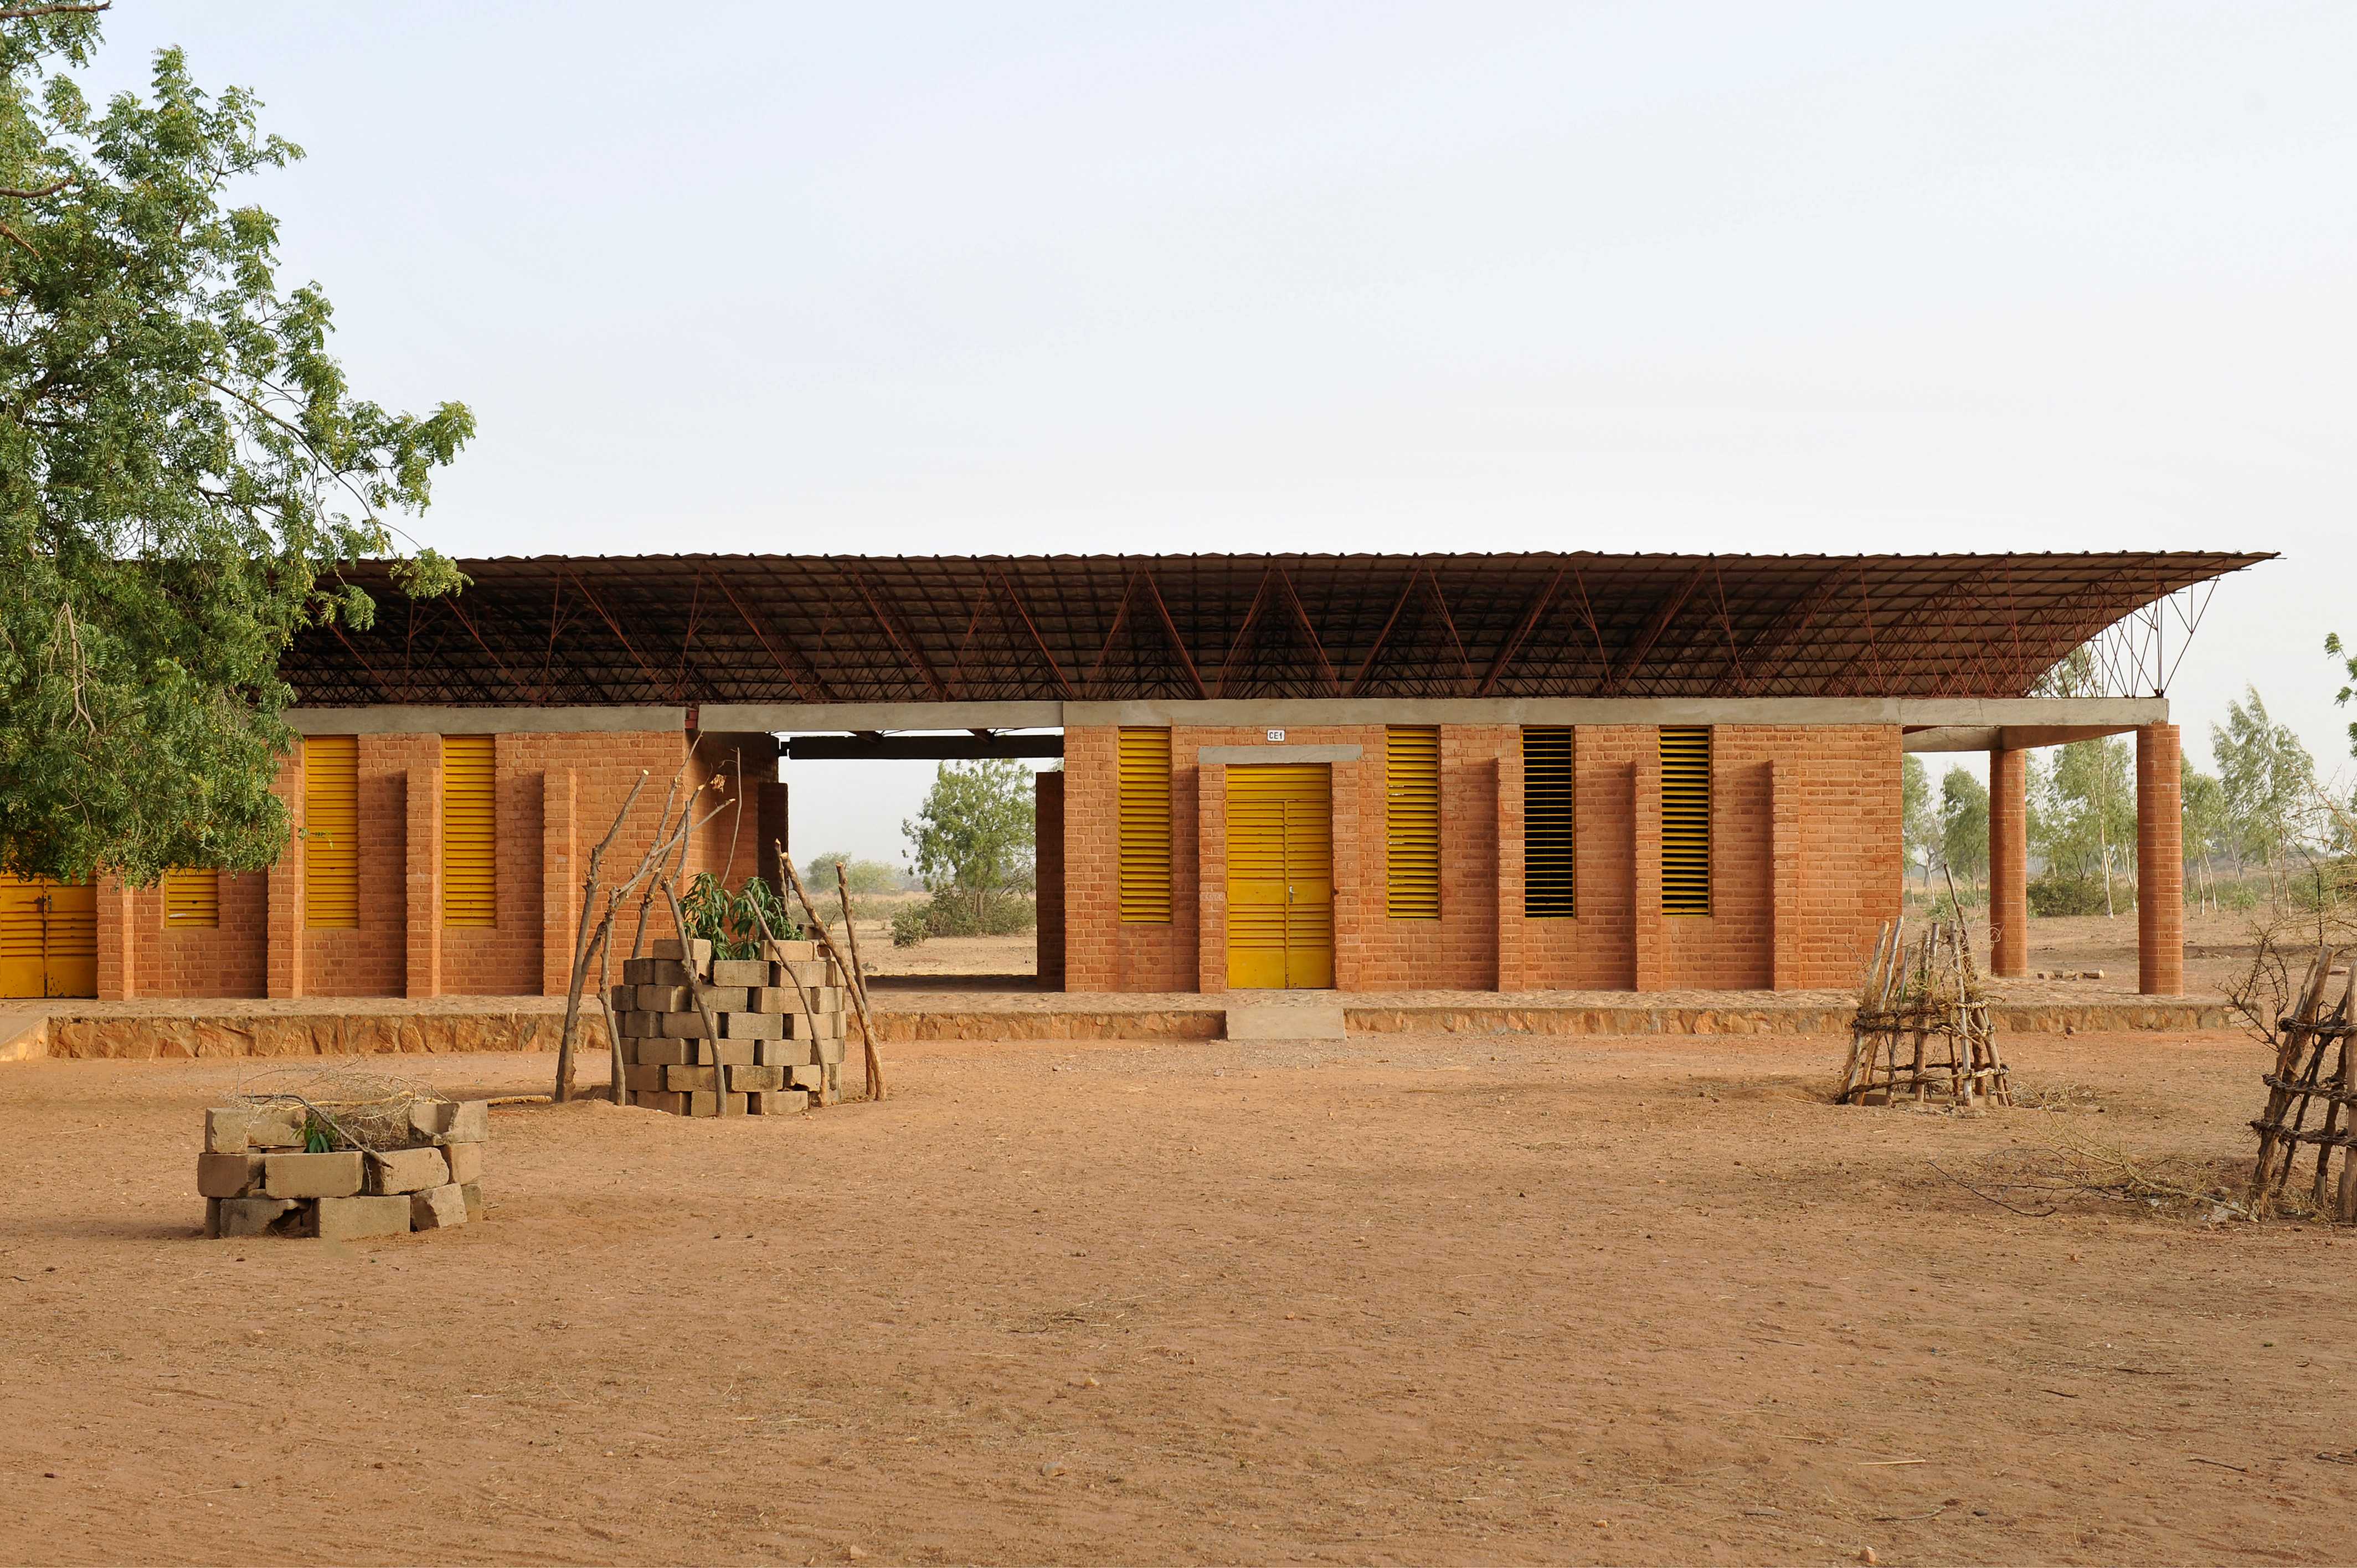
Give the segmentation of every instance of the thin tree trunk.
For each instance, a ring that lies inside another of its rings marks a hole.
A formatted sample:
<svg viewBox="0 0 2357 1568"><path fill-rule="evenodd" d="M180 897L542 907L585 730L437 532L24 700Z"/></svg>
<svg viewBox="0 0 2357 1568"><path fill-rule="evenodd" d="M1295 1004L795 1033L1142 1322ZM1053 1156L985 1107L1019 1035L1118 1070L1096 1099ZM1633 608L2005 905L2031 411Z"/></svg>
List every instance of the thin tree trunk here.
<svg viewBox="0 0 2357 1568"><path fill-rule="evenodd" d="M581 907L576 927L575 958L569 979L567 1005L560 1035L556 1079L552 1099L560 1103L573 1098L576 1072L575 1039L579 1019L581 995L591 951L602 940L604 927L600 926L593 938L591 918L600 881L604 857L621 830L648 777L643 768L603 839L590 851L585 869Z"/></svg>

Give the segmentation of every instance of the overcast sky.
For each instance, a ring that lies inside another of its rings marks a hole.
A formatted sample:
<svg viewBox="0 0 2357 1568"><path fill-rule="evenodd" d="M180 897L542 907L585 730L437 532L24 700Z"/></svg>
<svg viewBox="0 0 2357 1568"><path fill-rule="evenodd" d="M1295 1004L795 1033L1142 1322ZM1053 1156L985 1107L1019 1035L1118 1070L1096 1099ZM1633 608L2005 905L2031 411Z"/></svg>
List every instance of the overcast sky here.
<svg viewBox="0 0 2357 1568"><path fill-rule="evenodd" d="M117 0L97 81L129 82L159 44L184 44L199 81L251 85L309 160L251 192L284 220L285 276L325 284L357 390L392 404L468 402L482 429L414 533L450 553L1537 549L1781 551L2235 548L2286 554L2222 587L2170 691L2191 752L2246 680L2332 768L2349 760L2324 632L2357 633L2357 5L1244 5L319 4ZM805 765L794 770L796 846L894 856L927 768Z"/></svg>

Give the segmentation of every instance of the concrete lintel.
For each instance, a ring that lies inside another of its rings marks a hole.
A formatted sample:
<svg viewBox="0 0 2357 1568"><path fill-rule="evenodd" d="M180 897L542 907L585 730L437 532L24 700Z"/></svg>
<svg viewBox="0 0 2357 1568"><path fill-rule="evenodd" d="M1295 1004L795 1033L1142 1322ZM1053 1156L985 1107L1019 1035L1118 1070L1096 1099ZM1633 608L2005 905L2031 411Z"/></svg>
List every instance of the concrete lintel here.
<svg viewBox="0 0 2357 1568"><path fill-rule="evenodd" d="M286 723L300 735L596 733L651 732L685 733L685 709L675 706L599 706L482 707L427 705L388 705L358 707L293 707L285 711Z"/></svg>
<svg viewBox="0 0 2357 1568"><path fill-rule="evenodd" d="M2053 724L2030 725L1945 725L1907 732L1902 740L1902 750L1911 753L2014 750L2027 750L2136 732L2141 725L2104 724L2083 725Z"/></svg>
<svg viewBox="0 0 2357 1568"><path fill-rule="evenodd" d="M999 702L703 704L698 716L704 728L787 733L877 732L917 730L1048 729L1062 727L1065 704L1051 701Z"/></svg>
<svg viewBox="0 0 2357 1568"><path fill-rule="evenodd" d="M1910 699L1910 698L1503 698L1272 699L1062 703L1060 723L1069 727L1092 725L1269 726L1361 724L1894 725L1910 727L2083 725L2106 726L2110 734L2169 719L2166 698Z"/></svg>
<svg viewBox="0 0 2357 1568"><path fill-rule="evenodd" d="M998 702L703 704L697 716L705 732L828 733L924 730L1027 730L1114 725L1270 727L1326 725L1895 725L1916 729L2076 726L2113 734L2169 720L2166 698L1903 699L1865 698L1289 698L1112 703ZM610 732L684 729L687 710L673 706L482 707L387 705L288 710L289 724L305 734Z"/></svg>
<svg viewBox="0 0 2357 1568"><path fill-rule="evenodd" d="M1197 748L1197 762L1201 765L1235 766L1353 762L1362 759L1362 746L1347 744L1266 744L1233 746L1209 746Z"/></svg>

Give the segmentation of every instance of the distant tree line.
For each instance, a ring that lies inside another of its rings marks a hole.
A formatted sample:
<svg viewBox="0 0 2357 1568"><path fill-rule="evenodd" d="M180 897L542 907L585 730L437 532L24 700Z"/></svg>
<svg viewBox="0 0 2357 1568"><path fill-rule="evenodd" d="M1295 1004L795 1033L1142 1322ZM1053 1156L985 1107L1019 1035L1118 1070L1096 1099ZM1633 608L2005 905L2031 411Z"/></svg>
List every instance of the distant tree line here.
<svg viewBox="0 0 2357 1568"><path fill-rule="evenodd" d="M2347 813L2336 811L2319 787L2315 759L2287 725L2274 721L2255 688L2247 687L2210 735L2213 771L2203 772L2188 755L2181 763L2183 853L2190 893L2214 908L2222 872L2238 881L2261 873L2276 892L2307 864L2348 852ZM2136 818L2132 740L2112 737L2074 743L2029 757L2029 843L2042 870L2031 890L2039 914L2115 913L2132 903ZM1989 799L1982 781L1959 766L1943 776L1936 803L1919 757L1905 758L1901 792L1907 861L1926 884L1943 873L1976 886L1986 875Z"/></svg>

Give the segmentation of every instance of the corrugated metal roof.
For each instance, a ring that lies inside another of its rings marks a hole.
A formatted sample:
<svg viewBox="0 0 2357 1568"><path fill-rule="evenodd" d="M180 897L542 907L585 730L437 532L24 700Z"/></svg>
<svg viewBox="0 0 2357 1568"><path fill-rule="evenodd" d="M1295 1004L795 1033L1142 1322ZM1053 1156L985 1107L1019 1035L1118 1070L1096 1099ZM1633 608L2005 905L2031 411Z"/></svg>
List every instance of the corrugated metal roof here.
<svg viewBox="0 0 2357 1568"><path fill-rule="evenodd" d="M380 601L375 627L306 631L281 666L303 704L544 704L1171 699L1267 696L1806 696L2019 697L2071 650L2169 596L2272 557L2265 553L2173 553L1846 555L1533 553L923 557L694 555L506 557L459 562L474 585L454 598L411 602L391 587L383 564L364 562L345 574Z"/></svg>

